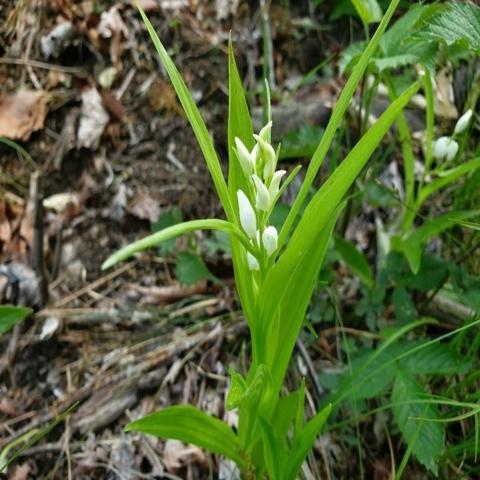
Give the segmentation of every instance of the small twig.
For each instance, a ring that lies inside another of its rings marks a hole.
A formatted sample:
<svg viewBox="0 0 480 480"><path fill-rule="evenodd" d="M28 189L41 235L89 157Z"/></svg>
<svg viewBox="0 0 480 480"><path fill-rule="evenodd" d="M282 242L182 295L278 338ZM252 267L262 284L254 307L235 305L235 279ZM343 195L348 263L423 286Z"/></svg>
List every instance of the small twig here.
<svg viewBox="0 0 480 480"><path fill-rule="evenodd" d="M36 68L44 69L62 72L67 73L80 73L85 71L82 68L78 67L73 67L51 64L44 62L28 59L20 59L16 58L0 57L0 64L9 64L25 66L26 65Z"/></svg>

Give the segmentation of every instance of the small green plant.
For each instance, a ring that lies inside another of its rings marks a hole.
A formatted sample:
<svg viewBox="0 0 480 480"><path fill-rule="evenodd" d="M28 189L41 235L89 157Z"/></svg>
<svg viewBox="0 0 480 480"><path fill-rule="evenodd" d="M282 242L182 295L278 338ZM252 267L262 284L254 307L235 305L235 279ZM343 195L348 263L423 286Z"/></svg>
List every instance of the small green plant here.
<svg viewBox="0 0 480 480"><path fill-rule="evenodd" d="M327 405L305 423L304 418L305 384L301 384L297 390L289 393L282 389L287 368L309 304L336 220L342 208L345 195L390 127L419 87L415 82L395 100L353 148L340 165L304 206L313 183L343 119L351 99L400 0L392 0L375 34L364 50L342 92L319 144L312 158L299 192L279 232L269 221L272 210L288 184L298 172L298 167L281 183L287 172L277 169L280 147L275 149L271 142L272 116L267 111L267 123L258 135L254 134L247 104L230 42L229 47L229 109L228 132L229 160L228 181L224 178L219 161L207 129L185 84L150 22L141 8L140 13L194 131L204 156L227 219L194 220L173 225L123 248L105 261L102 268L107 268L141 251L182 234L200 229L225 231L230 236L232 257L238 294L251 335L251 364L246 376L230 369L230 387L226 402L226 409L238 408L239 414L238 430L234 430L221 421L189 405L172 406L133 422L126 427L126 431L137 431L192 443L229 458L235 462L245 478L252 479L293 480L297 477L303 462L329 415L332 406Z"/></svg>
<svg viewBox="0 0 480 480"><path fill-rule="evenodd" d="M0 336L17 323L23 320L29 316L32 312L31 308L13 306L9 305L0 306Z"/></svg>

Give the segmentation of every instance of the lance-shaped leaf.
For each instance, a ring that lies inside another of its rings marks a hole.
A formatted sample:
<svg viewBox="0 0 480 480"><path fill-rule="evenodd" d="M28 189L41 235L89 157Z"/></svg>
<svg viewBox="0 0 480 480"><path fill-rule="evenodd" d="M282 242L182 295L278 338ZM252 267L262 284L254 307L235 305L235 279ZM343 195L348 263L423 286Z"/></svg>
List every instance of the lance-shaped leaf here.
<svg viewBox="0 0 480 480"><path fill-rule="evenodd" d="M330 119L323 136L311 160L303 183L280 233L279 242L280 247L284 244L288 237L291 229L303 204L306 199L312 184L329 150L338 128L343 120L347 109L358 85L371 59L374 54L385 31L399 3L399 0L392 0L375 33L368 45L363 51L348 80L333 111Z"/></svg>
<svg viewBox="0 0 480 480"><path fill-rule="evenodd" d="M216 152L211 138L206 126L196 105L186 85L164 46L160 40L153 26L143 10L137 1L137 6L162 63L168 74L182 106L189 121L193 129L198 142L205 159L221 202L228 219L233 220L234 216L234 212L231 200L228 194L228 190Z"/></svg>
<svg viewBox="0 0 480 480"><path fill-rule="evenodd" d="M332 406L330 404L325 407L311 419L307 423L300 434L296 443L292 447L290 458L288 460L289 469L283 478L290 480L296 478L303 462L305 459L308 452L312 447L317 437L320 433L324 425L330 414Z"/></svg>
<svg viewBox="0 0 480 480"><path fill-rule="evenodd" d="M146 416L127 425L125 431L135 431L150 434L161 438L176 439L186 443L192 443L211 452L220 454L234 461L243 471L246 466L237 437L231 428L222 421L205 413L190 405L179 405L166 408L160 411Z"/></svg>
<svg viewBox="0 0 480 480"><path fill-rule="evenodd" d="M243 244L249 250L251 246L242 231L234 224L224 220L216 219L204 219L202 220L194 220L180 223L166 228L128 245L111 255L102 265L102 269L107 269L119 262L123 261L135 254L150 248L157 246L161 243L177 236L197 230L219 230L230 234Z"/></svg>

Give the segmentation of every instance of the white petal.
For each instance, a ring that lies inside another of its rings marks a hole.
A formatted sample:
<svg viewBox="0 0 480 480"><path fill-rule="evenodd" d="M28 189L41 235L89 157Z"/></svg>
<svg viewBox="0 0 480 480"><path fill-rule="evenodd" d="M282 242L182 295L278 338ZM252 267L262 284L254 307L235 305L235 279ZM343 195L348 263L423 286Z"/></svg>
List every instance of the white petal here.
<svg viewBox="0 0 480 480"><path fill-rule="evenodd" d="M467 128L469 124L473 114L473 110L469 109L459 118L456 124L454 132L455 135L458 135L464 132Z"/></svg>
<svg viewBox="0 0 480 480"><path fill-rule="evenodd" d="M272 178L269 188L269 192L272 203L273 202L279 191L280 185L281 180L286 173L286 171L284 170L277 170L279 171L275 172Z"/></svg>
<svg viewBox="0 0 480 480"><path fill-rule="evenodd" d="M443 136L438 139L434 142L433 151L434 158L437 160L442 160L446 158L448 146L450 142L450 137Z"/></svg>
<svg viewBox="0 0 480 480"><path fill-rule="evenodd" d="M262 235L262 242L266 252L270 257L277 248L278 242L278 233L275 227L269 225L264 231Z"/></svg>
<svg viewBox="0 0 480 480"><path fill-rule="evenodd" d="M447 150L446 159L447 161L451 161L455 158L457 154L459 149L458 143L454 140L452 138L448 145Z"/></svg>
<svg viewBox="0 0 480 480"><path fill-rule="evenodd" d="M247 177L253 173L254 169L254 165L251 154L241 140L237 137L235 137L235 141L237 150L237 156L243 171Z"/></svg>
<svg viewBox="0 0 480 480"><path fill-rule="evenodd" d="M260 131L258 135L260 137L266 142L269 143L271 142L271 137L272 121L269 121Z"/></svg>
<svg viewBox="0 0 480 480"><path fill-rule="evenodd" d="M238 190L237 195L239 211L240 223L243 229L249 238L255 238L257 230L257 225L255 212L249 200L245 194L242 190Z"/></svg>
<svg viewBox="0 0 480 480"><path fill-rule="evenodd" d="M268 189L258 176L255 174L251 176L255 184L256 196L256 208L262 211L268 211L270 204L270 197Z"/></svg>

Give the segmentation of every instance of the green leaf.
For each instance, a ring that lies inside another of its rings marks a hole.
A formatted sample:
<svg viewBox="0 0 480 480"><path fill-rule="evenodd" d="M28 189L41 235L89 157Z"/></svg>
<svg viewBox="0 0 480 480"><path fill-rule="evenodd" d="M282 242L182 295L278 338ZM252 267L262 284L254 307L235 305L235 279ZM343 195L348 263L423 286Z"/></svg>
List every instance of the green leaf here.
<svg viewBox="0 0 480 480"><path fill-rule="evenodd" d="M284 473L286 465L287 455L285 443L281 439L274 430L272 425L267 421L262 418L259 419L263 441L265 462L267 470L269 476L269 480L279 480L286 478L283 473Z"/></svg>
<svg viewBox="0 0 480 480"><path fill-rule="evenodd" d="M20 307L8 305L0 306L0 335L4 333L14 325L29 316L32 312L31 308Z"/></svg>
<svg viewBox="0 0 480 480"><path fill-rule="evenodd" d="M239 188L247 193L250 188L239 163L235 150L235 137L240 138L247 148L251 150L254 144L253 128L247 102L235 59L231 38L229 38L228 55L229 83L228 137L228 150L229 160L228 183L229 192L232 199L235 215L237 215L238 209L236 193ZM254 295L251 280L247 274L248 268L244 249L235 238L231 238L231 244L232 258L237 291L239 296L246 319L249 324L253 321L253 311Z"/></svg>
<svg viewBox="0 0 480 480"><path fill-rule="evenodd" d="M162 63L170 79L193 130L205 159L219 197L228 219L233 221L234 215L234 210L229 196L227 187L217 155L211 137L196 105L186 85L164 46L160 40L153 26L138 2L137 0L137 7L144 22Z"/></svg>
<svg viewBox="0 0 480 480"><path fill-rule="evenodd" d="M393 292L392 297L392 301L394 306L396 318L400 325L409 323L415 319L417 315L416 309L411 297L407 291L403 286L396 286Z"/></svg>
<svg viewBox="0 0 480 480"><path fill-rule="evenodd" d="M427 403L409 403L427 399L427 394L411 373L399 369L395 377L395 381L392 393L393 413L396 422L406 442L416 457L425 467L436 475L438 471L438 462L444 450L444 427L441 423L425 420L418 420L418 418L437 420L440 416L435 405Z"/></svg>
<svg viewBox="0 0 480 480"><path fill-rule="evenodd" d="M441 343L437 342L432 344L421 350L405 358L402 362L402 367L408 370L415 375L424 374L431 375L435 374L442 375L461 375L467 372L472 365L471 359L464 358L448 344Z"/></svg>
<svg viewBox="0 0 480 480"><path fill-rule="evenodd" d="M436 218L427 220L423 225L412 232L406 238L392 237L392 249L403 252L413 273L418 273L420 269L422 253L423 247L430 239L442 232L454 226L460 221L479 215L480 211L454 211L440 216Z"/></svg>
<svg viewBox="0 0 480 480"><path fill-rule="evenodd" d="M342 260L359 279L370 289L373 287L373 274L370 266L364 254L357 249L352 243L339 236L335 236L335 250L339 253Z"/></svg>
<svg viewBox="0 0 480 480"><path fill-rule="evenodd" d="M246 248L251 248L248 241L238 227L232 223L223 220L215 219L204 219L202 220L193 220L177 224L145 237L124 247L108 257L102 265L102 269L107 269L119 262L124 261L135 254L150 248L158 246L162 242L167 241L180 235L197 230L217 230L224 231L234 236L242 242Z"/></svg>
<svg viewBox="0 0 480 480"><path fill-rule="evenodd" d="M231 410L238 407L245 395L247 389L247 385L242 375L230 368L229 372L231 381L230 380L230 385L226 399L226 406L227 410Z"/></svg>
<svg viewBox="0 0 480 480"><path fill-rule="evenodd" d="M176 261L175 274L177 279L183 284L190 285L194 284L201 280L210 280L216 282L219 281L208 269L200 255L185 251L178 254Z"/></svg>
<svg viewBox="0 0 480 480"><path fill-rule="evenodd" d="M378 23L382 18L383 14L381 8L376 0L351 0L361 19L363 23L367 24L372 23Z"/></svg>
<svg viewBox="0 0 480 480"><path fill-rule="evenodd" d="M246 464L242 455L238 439L233 430L220 420L205 413L189 405L179 405L166 408L160 411L146 416L125 426L126 432L135 431L153 435L160 438L176 439L186 443L191 443L215 453L220 454L235 461L241 469L245 469Z"/></svg>
<svg viewBox="0 0 480 480"><path fill-rule="evenodd" d="M283 478L292 479L296 478L303 462L323 427L331 412L332 404L328 404L306 424L298 438L296 444L292 446L290 458L288 460L288 468L287 473Z"/></svg>
<svg viewBox="0 0 480 480"><path fill-rule="evenodd" d="M421 190L418 199L418 204L422 205L428 197L440 189L454 182L459 178L467 174L480 168L480 158L475 158L458 166L445 171L442 171L439 177L428 184Z"/></svg>
<svg viewBox="0 0 480 480"><path fill-rule="evenodd" d="M464 2L460 1L450 1L440 13L429 20L422 33L424 37L432 40L444 42L448 45L458 43L477 53L480 53L480 7L469 1Z"/></svg>

